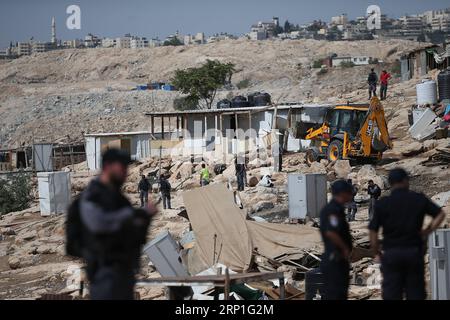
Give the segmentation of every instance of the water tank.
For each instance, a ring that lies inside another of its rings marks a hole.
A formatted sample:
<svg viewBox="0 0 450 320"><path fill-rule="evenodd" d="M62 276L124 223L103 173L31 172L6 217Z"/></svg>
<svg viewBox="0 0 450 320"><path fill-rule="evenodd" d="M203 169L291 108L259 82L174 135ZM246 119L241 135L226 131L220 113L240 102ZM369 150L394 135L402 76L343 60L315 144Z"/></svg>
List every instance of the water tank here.
<svg viewBox="0 0 450 320"><path fill-rule="evenodd" d="M270 105L271 101L271 97L270 94L266 93L262 93L257 95L254 97L254 106L265 106Z"/></svg>
<svg viewBox="0 0 450 320"><path fill-rule="evenodd" d="M438 76L439 97L440 102L441 101L446 100L450 100L450 68L448 68L444 71L441 71Z"/></svg>
<svg viewBox="0 0 450 320"><path fill-rule="evenodd" d="M249 104L246 98L246 97L241 96L237 96L233 98L231 102L233 108L240 108L249 107Z"/></svg>
<svg viewBox="0 0 450 320"><path fill-rule="evenodd" d="M247 98L249 105L250 106L252 107L255 106L255 97L258 95L260 95L260 92L255 92L250 94L249 94Z"/></svg>
<svg viewBox="0 0 450 320"><path fill-rule="evenodd" d="M230 101L227 99L222 99L224 100L220 100L217 104L217 109L224 109L231 108L231 101Z"/></svg>
<svg viewBox="0 0 450 320"><path fill-rule="evenodd" d="M434 104L437 102L437 86L435 81L431 80L425 80L421 83L416 85L417 99L417 104L419 105Z"/></svg>

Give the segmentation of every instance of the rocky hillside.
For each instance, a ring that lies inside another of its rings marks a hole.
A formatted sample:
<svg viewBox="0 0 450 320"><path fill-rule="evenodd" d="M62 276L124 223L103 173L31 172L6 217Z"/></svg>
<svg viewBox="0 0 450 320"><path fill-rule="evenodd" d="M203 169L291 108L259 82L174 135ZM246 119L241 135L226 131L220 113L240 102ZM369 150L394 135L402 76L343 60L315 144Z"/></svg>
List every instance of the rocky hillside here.
<svg viewBox="0 0 450 320"><path fill-rule="evenodd" d="M368 66L343 69L334 69L324 74L318 74L316 69L311 68L313 61L334 53L341 55L362 55L374 57L385 62L376 69L390 66L402 52L420 46L418 42L398 41L331 42L310 40L257 42L245 40L232 40L200 46L162 47L142 50L120 49L63 50L23 57L14 61L0 64L0 147L12 147L35 140L56 141L80 141L83 132L91 132L148 129L148 120L142 115L144 111L170 109L178 92L142 92L130 91L136 84L154 81L169 81L175 70L200 65L209 58L236 64L237 71L233 77L234 90L221 91L217 98L256 90L270 92L275 102L287 102L336 101L357 89L364 89ZM236 85L243 80L249 80L249 87L236 91Z"/></svg>

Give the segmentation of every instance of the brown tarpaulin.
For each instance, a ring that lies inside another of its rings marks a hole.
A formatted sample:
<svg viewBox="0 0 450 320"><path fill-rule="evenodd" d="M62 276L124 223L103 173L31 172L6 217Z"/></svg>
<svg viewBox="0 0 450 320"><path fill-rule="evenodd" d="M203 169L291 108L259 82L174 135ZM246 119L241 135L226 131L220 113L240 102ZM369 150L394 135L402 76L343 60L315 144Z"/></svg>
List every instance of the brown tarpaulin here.
<svg viewBox="0 0 450 320"><path fill-rule="evenodd" d="M244 271L248 269L251 262L253 249L257 248L262 255L273 258L284 253L298 252L304 249L320 244L320 237L317 229L304 226L267 223L246 220L244 212L235 205L233 194L222 184L215 184L182 193L184 201L196 239L196 256L205 265L209 267L218 261L236 271ZM217 234L215 246L213 240Z"/></svg>

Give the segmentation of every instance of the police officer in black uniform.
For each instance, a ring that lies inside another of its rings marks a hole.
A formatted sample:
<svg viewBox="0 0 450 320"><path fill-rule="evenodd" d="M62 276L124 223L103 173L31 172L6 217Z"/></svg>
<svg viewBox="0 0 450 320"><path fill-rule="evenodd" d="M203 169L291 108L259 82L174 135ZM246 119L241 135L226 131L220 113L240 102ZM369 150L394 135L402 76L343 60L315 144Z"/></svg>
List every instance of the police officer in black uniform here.
<svg viewBox="0 0 450 320"><path fill-rule="evenodd" d="M321 263L321 268L324 278L324 291L322 295L324 300L346 300L348 295L349 278L350 258L352 247L352 240L349 225L346 219L345 210L345 205L353 199L352 189L352 185L343 180L337 180L331 187L333 198L322 210L320 216L320 229L325 249Z"/></svg>
<svg viewBox="0 0 450 320"><path fill-rule="evenodd" d="M381 270L383 274L382 295L384 300L402 300L405 293L408 300L421 300L426 299L424 275L424 264L425 242L429 234L435 230L441 224L445 217L445 212L424 195L409 190L409 178L407 172L400 168L392 170L389 174L389 181L392 190L390 195L382 198L376 203L374 216L369 225L371 244L376 261L381 258ZM431 222L426 228L422 229L425 215L429 215L433 218ZM378 232L381 227L383 231L382 251L379 245Z"/></svg>
<svg viewBox="0 0 450 320"><path fill-rule="evenodd" d="M133 300L134 294L135 274L138 272L142 246L146 240L147 231L151 218L156 213L156 209L150 202L145 208L135 209L121 191L121 187L127 178L127 168L130 161L129 155L120 150L110 149L102 155L102 171L99 177L93 180L81 194L69 207L66 225L66 246L67 254L84 259L90 285L89 289L91 300Z"/></svg>

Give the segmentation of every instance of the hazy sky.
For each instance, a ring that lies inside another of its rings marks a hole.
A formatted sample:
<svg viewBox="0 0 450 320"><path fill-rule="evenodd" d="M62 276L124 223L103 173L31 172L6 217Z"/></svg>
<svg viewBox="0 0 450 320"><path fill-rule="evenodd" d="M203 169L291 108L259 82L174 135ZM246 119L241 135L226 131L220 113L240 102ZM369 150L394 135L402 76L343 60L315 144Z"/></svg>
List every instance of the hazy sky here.
<svg viewBox="0 0 450 320"><path fill-rule="evenodd" d="M450 6L449 0L376 0L370 1L356 0L219 0L79 0L0 0L0 47L5 47L12 41L27 41L33 36L37 40L50 41L51 35L50 23L53 15L56 19L58 39L69 39L82 38L89 32L101 36L121 36L127 33L140 36L164 38L178 30L183 34L203 32L208 35L218 32L227 32L237 34L247 33L252 23L263 20L270 20L272 16L278 16L283 24L287 18L290 22L302 24L317 19L329 21L331 16L346 12L350 18L364 15L368 4L379 4L383 13L396 17L406 14L413 14L432 9L440 9ZM81 30L67 30L66 25L66 7L74 3L81 7L82 19Z"/></svg>

